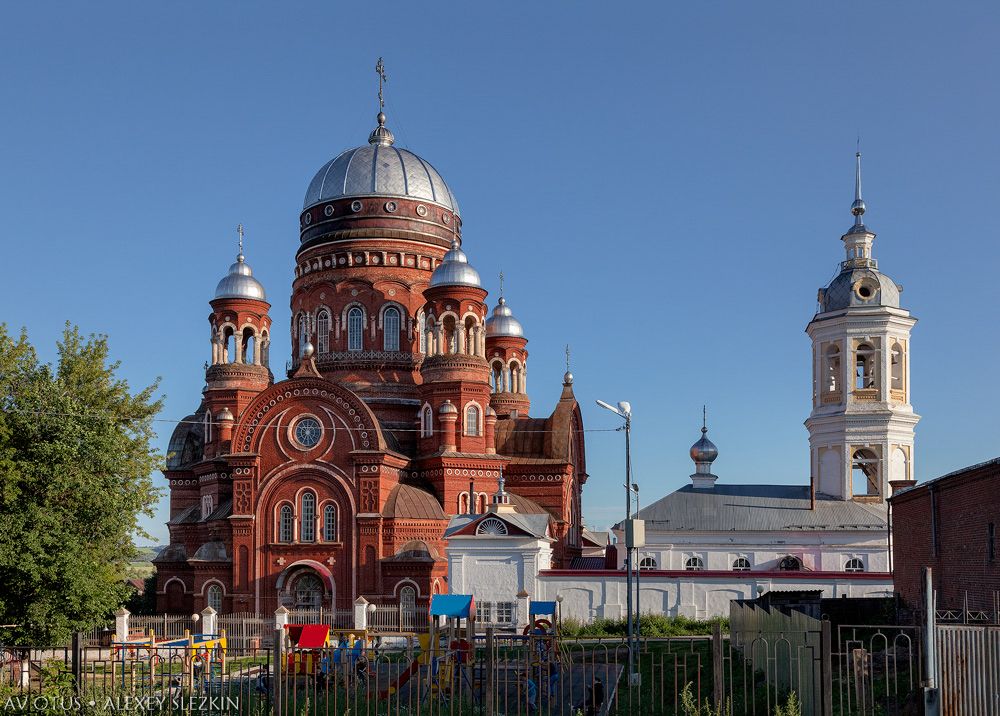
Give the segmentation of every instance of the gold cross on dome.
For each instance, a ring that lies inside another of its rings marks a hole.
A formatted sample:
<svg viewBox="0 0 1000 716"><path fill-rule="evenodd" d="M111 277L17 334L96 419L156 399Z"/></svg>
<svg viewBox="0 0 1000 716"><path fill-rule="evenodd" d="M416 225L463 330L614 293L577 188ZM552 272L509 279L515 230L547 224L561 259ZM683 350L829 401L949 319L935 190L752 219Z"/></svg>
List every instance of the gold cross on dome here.
<svg viewBox="0 0 1000 716"><path fill-rule="evenodd" d="M375 70L379 78L379 91L378 93L380 110L384 108L383 93L383 83L387 83L387 77L385 73L383 61L382 57L379 57L376 65Z"/></svg>

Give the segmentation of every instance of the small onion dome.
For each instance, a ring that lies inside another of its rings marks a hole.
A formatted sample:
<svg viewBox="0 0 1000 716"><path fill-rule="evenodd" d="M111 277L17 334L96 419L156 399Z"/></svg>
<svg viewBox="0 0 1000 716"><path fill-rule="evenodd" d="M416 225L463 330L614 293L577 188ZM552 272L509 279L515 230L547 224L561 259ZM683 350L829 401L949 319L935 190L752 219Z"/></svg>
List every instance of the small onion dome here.
<svg viewBox="0 0 1000 716"><path fill-rule="evenodd" d="M451 248L445 255L442 262L434 271L430 280L429 287L452 286L463 286L482 287L479 274L468 262L467 257L459 246L457 240L452 240Z"/></svg>
<svg viewBox="0 0 1000 716"><path fill-rule="evenodd" d="M442 405L439 410L439 414L457 414L457 408L449 401L451 400L446 400Z"/></svg>
<svg viewBox="0 0 1000 716"><path fill-rule="evenodd" d="M500 297L498 304L494 309L491 317L486 320L487 337L495 337L499 336L510 337L524 337L524 331L520 322L514 317L510 308L506 303L505 298Z"/></svg>
<svg viewBox="0 0 1000 716"><path fill-rule="evenodd" d="M253 278L251 267L246 263L242 253L237 256L237 261L230 266L228 274L218 283L215 294L215 299L228 298L243 298L266 301L265 289L260 282Z"/></svg>
<svg viewBox="0 0 1000 716"><path fill-rule="evenodd" d="M233 414L228 407L224 407L217 415L217 420L222 421L234 421L234 417Z"/></svg>
<svg viewBox="0 0 1000 716"><path fill-rule="evenodd" d="M690 458L697 464L706 464L708 467L718 457L718 448L707 437L707 427L702 427L702 437L690 448Z"/></svg>

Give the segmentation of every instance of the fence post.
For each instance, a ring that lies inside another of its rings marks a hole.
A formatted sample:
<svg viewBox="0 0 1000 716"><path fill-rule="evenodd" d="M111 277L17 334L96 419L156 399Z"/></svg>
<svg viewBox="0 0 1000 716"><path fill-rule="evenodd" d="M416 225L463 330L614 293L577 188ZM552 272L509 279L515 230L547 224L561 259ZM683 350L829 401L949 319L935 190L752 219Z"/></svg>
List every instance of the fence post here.
<svg viewBox="0 0 1000 716"><path fill-rule="evenodd" d="M274 624L276 630L281 630L280 632L276 631L276 637L279 635L283 635L285 626L289 623L289 617L290 613L288 609L281 605L275 612Z"/></svg>
<svg viewBox="0 0 1000 716"><path fill-rule="evenodd" d="M925 593L925 632L924 637L925 643L926 675L924 693L924 712L926 716L938 716L940 708L939 690L936 683L937 668L936 649L936 607L931 567L924 567Z"/></svg>
<svg viewBox="0 0 1000 716"><path fill-rule="evenodd" d="M274 703L273 706L273 716L282 716L283 712L283 696L282 681L283 659L283 651L285 631L284 624L279 623L279 611L284 610L284 619L287 621L288 610L280 606L276 614L276 620L274 636L273 654L274 666L273 670L274 674L272 691Z"/></svg>
<svg viewBox="0 0 1000 716"><path fill-rule="evenodd" d="M77 693L81 692L83 685L83 643L85 636L83 632L74 632L72 638L72 658L71 663L72 673L74 680L74 686Z"/></svg>
<svg viewBox="0 0 1000 716"><path fill-rule="evenodd" d="M821 716L833 716L833 682L832 678L833 664L833 650L831 628L831 622L827 619L823 619L821 623L820 642L821 696Z"/></svg>
<svg viewBox="0 0 1000 716"><path fill-rule="evenodd" d="M485 640L486 650L485 659L486 687L484 696L485 716L493 716L494 712L495 675L494 670L494 626L487 626ZM542 689L542 684L539 684L537 688ZM472 651L474 655L474 648Z"/></svg>
<svg viewBox="0 0 1000 716"><path fill-rule="evenodd" d="M119 610L115 612L115 634L114 641L123 642L128 640L129 636L129 622L130 612L123 605Z"/></svg>
<svg viewBox="0 0 1000 716"><path fill-rule="evenodd" d="M354 629L363 631L367 629L368 623L368 615L367 608L369 603L363 596L359 596L354 603Z"/></svg>
<svg viewBox="0 0 1000 716"><path fill-rule="evenodd" d="M716 708L723 712L725 711L723 705L724 693L723 644L721 628L721 623L717 620L713 626L712 642L713 666L713 694L714 704Z"/></svg>
<svg viewBox="0 0 1000 716"><path fill-rule="evenodd" d="M213 635L218 634L217 619L217 613L212 606L208 606L201 612L202 634Z"/></svg>

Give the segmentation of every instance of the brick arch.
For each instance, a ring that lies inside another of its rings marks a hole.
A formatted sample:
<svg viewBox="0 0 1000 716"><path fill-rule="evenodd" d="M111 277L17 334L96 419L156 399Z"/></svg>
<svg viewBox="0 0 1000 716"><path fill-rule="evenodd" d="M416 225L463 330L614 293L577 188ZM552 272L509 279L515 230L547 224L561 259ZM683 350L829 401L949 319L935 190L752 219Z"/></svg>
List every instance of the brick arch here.
<svg viewBox="0 0 1000 716"><path fill-rule="evenodd" d="M264 429L259 429L268 424L271 416L280 414L286 406L294 404L298 398L307 398L327 406L331 412L342 418L347 425L352 426L352 435L356 448L379 451L386 449L385 440L378 422L370 408L355 393L344 387L321 379L309 378L297 378L277 383L260 393L241 414L232 443L234 452L257 452Z"/></svg>

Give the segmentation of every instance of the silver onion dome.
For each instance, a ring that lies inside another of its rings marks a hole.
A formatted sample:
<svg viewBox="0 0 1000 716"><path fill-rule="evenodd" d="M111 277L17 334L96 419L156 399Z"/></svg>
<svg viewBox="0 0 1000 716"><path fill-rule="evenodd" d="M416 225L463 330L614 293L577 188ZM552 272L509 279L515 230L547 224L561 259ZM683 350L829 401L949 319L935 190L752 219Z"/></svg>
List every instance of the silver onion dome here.
<svg viewBox="0 0 1000 716"><path fill-rule="evenodd" d="M385 125L385 114L380 112L378 116L378 126L370 133L368 145L347 150L325 164L316 174L306 192L303 208L308 208L322 202L356 196L379 196L407 198L434 203L460 216L456 199L440 174L430 163L408 150L395 147L393 134Z"/></svg>
<svg viewBox="0 0 1000 716"><path fill-rule="evenodd" d="M705 472L718 456L718 449L712 441L707 438L707 427L702 427L702 437L690 448L690 457L700 469L703 464L706 468Z"/></svg>
<svg viewBox="0 0 1000 716"><path fill-rule="evenodd" d="M524 331L520 322L514 317L511 309L506 303L505 298L501 297L498 302L491 315L486 321L487 337L524 337Z"/></svg>
<svg viewBox="0 0 1000 716"><path fill-rule="evenodd" d="M453 240L450 249L443 258L442 262L433 272L430 281L429 287L450 286L464 286L481 287L481 281L478 271L469 264L467 256L461 249L457 240Z"/></svg>
<svg viewBox="0 0 1000 716"><path fill-rule="evenodd" d="M228 298L243 298L266 301L265 291L263 285L253 277L251 267L245 262L245 258L241 252L237 257L236 262L231 265L226 276L218 283L215 294L215 299Z"/></svg>

